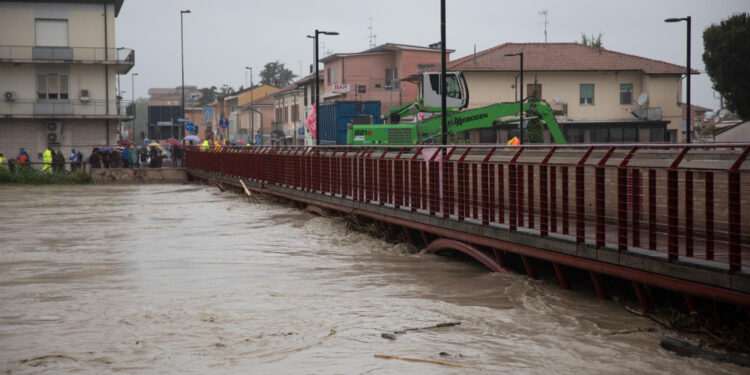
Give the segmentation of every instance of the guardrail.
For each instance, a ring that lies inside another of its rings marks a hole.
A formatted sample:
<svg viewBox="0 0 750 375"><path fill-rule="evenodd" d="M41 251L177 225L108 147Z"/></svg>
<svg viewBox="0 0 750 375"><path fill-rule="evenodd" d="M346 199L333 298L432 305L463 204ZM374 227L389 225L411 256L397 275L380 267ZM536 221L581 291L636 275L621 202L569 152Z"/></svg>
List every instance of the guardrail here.
<svg viewBox="0 0 750 375"><path fill-rule="evenodd" d="M91 62L111 62L133 64L135 59L133 49L125 48L84 47L55 47L33 46L7 45L0 45L0 60L65 60Z"/></svg>
<svg viewBox="0 0 750 375"><path fill-rule="evenodd" d="M669 262L682 258L699 259L727 267L730 274L750 265L750 220L741 220L750 214L750 185L747 180L750 167L743 164L750 153L750 144L707 144L701 145L647 144L595 145L549 145L503 146L490 145L386 147L320 146L285 146L189 148L186 152L186 164L188 168L361 202L408 210L451 220L472 222L482 226L501 226L513 231L523 230L541 237L555 235L594 245L597 250L605 246L616 248L618 252L643 250L664 253Z"/></svg>
<svg viewBox="0 0 750 375"><path fill-rule="evenodd" d="M130 105L133 101L117 100L88 100L84 101L73 99L52 100L38 99L16 99L11 101L4 101L0 100L0 116L64 116L68 117L85 116L133 116L136 114L126 114L126 107ZM109 114L107 110L109 106Z"/></svg>

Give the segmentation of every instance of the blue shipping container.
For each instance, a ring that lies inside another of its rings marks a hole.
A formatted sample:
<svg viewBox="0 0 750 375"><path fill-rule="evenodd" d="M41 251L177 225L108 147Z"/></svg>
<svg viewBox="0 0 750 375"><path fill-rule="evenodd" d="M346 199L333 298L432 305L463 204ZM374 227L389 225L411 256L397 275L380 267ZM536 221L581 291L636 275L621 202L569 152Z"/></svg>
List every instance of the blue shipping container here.
<svg viewBox="0 0 750 375"><path fill-rule="evenodd" d="M321 103L319 114L320 118L319 123L320 127L319 131L321 145L345 145L347 141L347 131L349 124L381 124L380 118L381 104L379 101L340 101L338 102L331 102Z"/></svg>

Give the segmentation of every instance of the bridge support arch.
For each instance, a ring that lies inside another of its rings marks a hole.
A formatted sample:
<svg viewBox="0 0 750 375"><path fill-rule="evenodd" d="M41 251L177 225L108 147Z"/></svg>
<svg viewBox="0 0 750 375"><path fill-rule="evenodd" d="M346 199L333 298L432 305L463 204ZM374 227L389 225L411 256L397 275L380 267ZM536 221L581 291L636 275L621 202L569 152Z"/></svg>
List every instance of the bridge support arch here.
<svg viewBox="0 0 750 375"><path fill-rule="evenodd" d="M497 261L480 250L466 243L450 239L441 238L430 242L425 251L428 253L435 253L442 250L452 250L461 252L473 258L481 263L494 272L506 272L507 270L500 265Z"/></svg>

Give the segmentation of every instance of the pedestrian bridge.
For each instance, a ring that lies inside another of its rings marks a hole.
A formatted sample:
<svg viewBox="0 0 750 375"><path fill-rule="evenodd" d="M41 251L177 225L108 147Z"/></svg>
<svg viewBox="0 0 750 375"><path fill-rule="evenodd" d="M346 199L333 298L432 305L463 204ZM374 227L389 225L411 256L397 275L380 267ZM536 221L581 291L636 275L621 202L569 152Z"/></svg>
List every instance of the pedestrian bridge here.
<svg viewBox="0 0 750 375"><path fill-rule="evenodd" d="M185 154L189 177L232 184L291 200L312 211L344 213L383 223L411 243L424 243L428 252L451 250L466 253L494 271L504 271L504 256L519 255L529 276L535 277L535 266L545 261L552 265L562 288L569 288L565 267L572 267L587 271L601 299L608 296L601 274L631 281L644 312L650 308L644 284L682 293L689 308L694 308L696 296L750 308L750 162L745 162L750 152L750 144L677 145L673 144L597 144L593 145L534 145L512 146L483 145L390 147L382 146L285 146L189 148Z"/></svg>

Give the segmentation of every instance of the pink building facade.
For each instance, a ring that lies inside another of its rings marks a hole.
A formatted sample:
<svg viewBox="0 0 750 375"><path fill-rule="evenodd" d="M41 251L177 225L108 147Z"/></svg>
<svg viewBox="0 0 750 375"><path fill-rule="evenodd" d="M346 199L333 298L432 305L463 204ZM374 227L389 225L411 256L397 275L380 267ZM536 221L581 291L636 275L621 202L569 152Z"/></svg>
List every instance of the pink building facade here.
<svg viewBox="0 0 750 375"><path fill-rule="evenodd" d="M414 101L418 98L418 89L416 84L405 82L400 82L400 80L440 64L440 48L436 48L394 44L386 44L358 53L338 53L326 57L320 60L324 65L321 74L323 81L321 93L321 101L380 101L382 114L386 114L389 109Z"/></svg>

